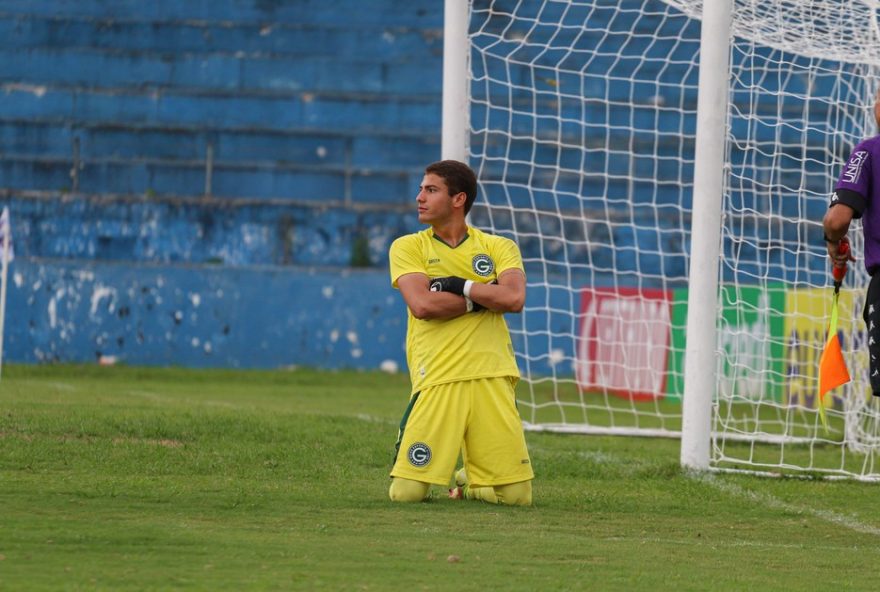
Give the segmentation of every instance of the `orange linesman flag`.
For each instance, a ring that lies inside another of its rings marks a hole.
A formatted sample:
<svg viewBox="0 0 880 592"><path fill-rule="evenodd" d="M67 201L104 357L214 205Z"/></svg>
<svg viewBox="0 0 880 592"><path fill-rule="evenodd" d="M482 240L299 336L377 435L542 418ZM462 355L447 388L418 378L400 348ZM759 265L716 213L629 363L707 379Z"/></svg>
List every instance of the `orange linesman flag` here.
<svg viewBox="0 0 880 592"><path fill-rule="evenodd" d="M828 392L844 384L848 383L851 379L844 359L838 334L835 332L829 336L820 358L819 367L819 392L820 402Z"/></svg>
<svg viewBox="0 0 880 592"><path fill-rule="evenodd" d="M847 270L845 263L843 266L833 268L834 282L834 288L829 326L827 339L819 361L819 380L818 407L820 419L827 434L828 428L825 411L825 395L831 390L849 382L851 378L845 363L839 338L837 331L839 303L839 290ZM849 241L844 237L839 246L839 252L846 254L849 250Z"/></svg>
<svg viewBox="0 0 880 592"><path fill-rule="evenodd" d="M832 315L832 325L829 329L829 337L819 360L819 391L817 404L821 422L826 433L828 433L828 427L825 409L825 395L835 388L847 383L851 380L843 355L839 337L836 330L837 320L837 297L835 293Z"/></svg>

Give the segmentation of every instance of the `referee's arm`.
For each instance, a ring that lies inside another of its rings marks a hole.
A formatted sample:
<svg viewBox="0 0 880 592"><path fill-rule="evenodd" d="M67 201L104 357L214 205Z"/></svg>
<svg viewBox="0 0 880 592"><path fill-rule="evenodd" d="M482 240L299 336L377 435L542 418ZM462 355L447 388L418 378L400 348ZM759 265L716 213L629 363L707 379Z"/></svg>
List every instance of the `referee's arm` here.
<svg viewBox="0 0 880 592"><path fill-rule="evenodd" d="M413 316L420 320L447 319L456 317L466 313L467 309L465 299L461 296L447 292L432 292L429 288L429 277L424 274L415 272L400 276L397 280L397 286Z"/></svg>
<svg viewBox="0 0 880 592"><path fill-rule="evenodd" d="M823 229L826 242L832 242L836 243L847 234L851 221L854 217L855 211L851 206L843 203L835 203L827 210L823 219Z"/></svg>
<svg viewBox="0 0 880 592"><path fill-rule="evenodd" d="M829 207L823 219L823 228L826 247L833 266L843 267L850 261L855 261L855 258L850 250L840 251L840 241L847 235L852 219L861 216L861 212L853 206L864 202L862 196L851 191L844 192L838 191L833 196L838 200ZM838 193L843 193L843 201L838 197Z"/></svg>

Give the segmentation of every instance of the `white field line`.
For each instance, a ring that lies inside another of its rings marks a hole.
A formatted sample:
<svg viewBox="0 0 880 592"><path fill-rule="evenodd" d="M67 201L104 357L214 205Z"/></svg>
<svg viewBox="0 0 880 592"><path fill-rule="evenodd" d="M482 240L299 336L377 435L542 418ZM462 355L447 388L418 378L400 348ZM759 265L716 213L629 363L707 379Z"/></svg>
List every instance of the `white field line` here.
<svg viewBox="0 0 880 592"><path fill-rule="evenodd" d="M760 541L730 541L718 540L711 537L680 539L653 537L606 537L601 540L613 542L618 541L637 541L643 543L666 545L694 546L718 548L729 548L742 547L776 549L805 549L812 548L803 544L783 543ZM822 544L822 550L849 550L863 552L868 550L865 546L851 545L832 545Z"/></svg>
<svg viewBox="0 0 880 592"><path fill-rule="evenodd" d="M861 533L880 537L880 528L862 522L852 516L832 511L812 508L789 503L765 493L752 491L735 484L719 480L712 475L696 475L693 477L724 493L758 503L770 508L777 509L798 514L806 514L827 522Z"/></svg>
<svg viewBox="0 0 880 592"><path fill-rule="evenodd" d="M355 416L359 420L374 423L392 425L399 425L399 420L396 420L374 416L367 414L360 413Z"/></svg>
<svg viewBox="0 0 880 592"><path fill-rule="evenodd" d="M195 405L202 405L232 409L248 409L247 405L237 405L228 401L206 400L199 400L188 398L176 397L151 391L141 390L132 390L130 389L123 392L125 394L149 399L155 401L162 401L184 403Z"/></svg>
<svg viewBox="0 0 880 592"><path fill-rule="evenodd" d="M124 393L125 394L136 396L158 401L163 400L162 396L156 393L150 391L134 390L129 390Z"/></svg>
<svg viewBox="0 0 880 592"><path fill-rule="evenodd" d="M178 398L149 391L141 390L127 390L124 394L145 398L156 401L183 402L195 405L203 405L233 409L254 409L258 407L254 405L237 405L227 401L205 400L197 400L185 398ZM362 413L354 415L356 419L367 422L391 425L398 425L400 420L389 419Z"/></svg>
<svg viewBox="0 0 880 592"><path fill-rule="evenodd" d="M121 392L122 394L157 401L180 402L198 405L203 405L235 409L245 409L254 408L254 405L238 405L229 401L206 400L199 400L175 397L147 390L129 389ZM380 417L358 412L354 417L359 420L374 423L393 425L399 425L399 420ZM50 386L60 391L77 391L78 387L72 384L56 381L52 382L40 380L31 380L24 383L33 383Z"/></svg>
<svg viewBox="0 0 880 592"><path fill-rule="evenodd" d="M736 484L723 481L718 479L712 474L692 474L691 477L709 485L725 494L761 504L767 507L801 515L809 515L815 518L861 533L880 537L880 528L861 522L856 518L842 513L802 506L785 502L768 494L746 489ZM603 463L619 465L626 467L633 464L617 456L603 451L583 451L575 453L581 457L597 463ZM762 543L755 546L788 546L778 544ZM728 545L750 545L755 543L728 543ZM532 451L537 448L531 445ZM661 541L657 542L676 542L674 541Z"/></svg>
<svg viewBox="0 0 880 592"><path fill-rule="evenodd" d="M55 381L35 380L25 380L21 381L23 385L43 385L51 387L59 391L72 392L79 390L77 386L68 383Z"/></svg>

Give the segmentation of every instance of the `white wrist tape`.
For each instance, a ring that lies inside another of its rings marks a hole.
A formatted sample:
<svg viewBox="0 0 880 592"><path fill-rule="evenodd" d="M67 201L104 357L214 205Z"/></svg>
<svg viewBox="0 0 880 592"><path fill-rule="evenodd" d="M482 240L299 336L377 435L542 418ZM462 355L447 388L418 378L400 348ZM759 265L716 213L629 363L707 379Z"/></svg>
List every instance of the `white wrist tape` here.
<svg viewBox="0 0 880 592"><path fill-rule="evenodd" d="M470 292L475 282L471 280L466 280L463 289L463 294L465 298L470 298Z"/></svg>
<svg viewBox="0 0 880 592"><path fill-rule="evenodd" d="M465 296L466 307L466 311L469 312L473 312L473 302L470 298L466 297Z"/></svg>

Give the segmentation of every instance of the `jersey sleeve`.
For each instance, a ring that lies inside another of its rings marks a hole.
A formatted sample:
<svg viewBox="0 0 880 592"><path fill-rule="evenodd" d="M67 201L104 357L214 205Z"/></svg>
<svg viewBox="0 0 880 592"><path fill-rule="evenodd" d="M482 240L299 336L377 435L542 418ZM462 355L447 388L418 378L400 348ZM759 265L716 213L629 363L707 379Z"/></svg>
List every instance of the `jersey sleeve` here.
<svg viewBox="0 0 880 592"><path fill-rule="evenodd" d="M839 204L845 204L853 209L855 218L860 218L865 209L872 190L871 184L873 164L870 151L861 143L853 151L843 168L831 198L829 207Z"/></svg>
<svg viewBox="0 0 880 592"><path fill-rule="evenodd" d="M495 259L496 263L496 277L501 275L504 272L511 269L518 269L524 273L524 268L520 251L517 245L514 241L503 237L499 237Z"/></svg>
<svg viewBox="0 0 880 592"><path fill-rule="evenodd" d="M427 271L424 258L421 254L417 237L413 235L409 235L396 239L392 244L389 251L389 264L392 287L398 288L397 280L402 276L411 273L422 273L427 275Z"/></svg>

